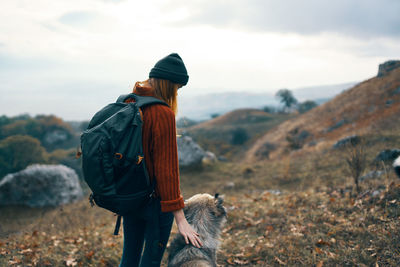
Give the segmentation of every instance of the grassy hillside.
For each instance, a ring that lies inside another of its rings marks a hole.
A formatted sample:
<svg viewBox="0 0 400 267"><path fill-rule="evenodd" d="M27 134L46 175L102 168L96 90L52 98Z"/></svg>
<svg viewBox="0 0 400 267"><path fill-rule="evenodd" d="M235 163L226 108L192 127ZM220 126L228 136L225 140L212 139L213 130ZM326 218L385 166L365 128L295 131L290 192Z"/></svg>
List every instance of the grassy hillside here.
<svg viewBox="0 0 400 267"><path fill-rule="evenodd" d="M224 156L231 159L238 159L243 156L244 152L251 147L253 143L267 131L278 125L284 121L295 116L296 115L284 114L272 114L256 109L239 109L213 119L185 129L181 129L178 131L189 135L205 149L213 152L219 156Z"/></svg>
<svg viewBox="0 0 400 267"><path fill-rule="evenodd" d="M363 82L344 92L328 102L298 117L289 120L281 124L277 127L265 133L265 135L257 140L248 152L246 158L251 161L263 158L263 151L266 146L277 148L270 151L269 156L276 158L291 150L288 139L294 139L299 138L301 142L296 149L303 149L311 151L323 149L330 146L339 139L345 136L355 134L361 134L386 129L392 126L395 128L399 121L400 103L400 67L390 72L387 76L372 78Z"/></svg>

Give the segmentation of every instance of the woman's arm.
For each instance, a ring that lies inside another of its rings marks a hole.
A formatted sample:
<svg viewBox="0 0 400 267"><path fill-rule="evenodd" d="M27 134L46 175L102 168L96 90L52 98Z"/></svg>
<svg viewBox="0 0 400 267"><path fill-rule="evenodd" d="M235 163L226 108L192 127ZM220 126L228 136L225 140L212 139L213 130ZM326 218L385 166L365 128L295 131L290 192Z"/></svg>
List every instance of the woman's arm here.
<svg viewBox="0 0 400 267"><path fill-rule="evenodd" d="M173 212L178 228L179 232L184 238L187 245L190 242L194 246L199 248L203 246L203 245L199 237L199 235L191 226L187 221L184 215L183 209L178 210L174 211Z"/></svg>

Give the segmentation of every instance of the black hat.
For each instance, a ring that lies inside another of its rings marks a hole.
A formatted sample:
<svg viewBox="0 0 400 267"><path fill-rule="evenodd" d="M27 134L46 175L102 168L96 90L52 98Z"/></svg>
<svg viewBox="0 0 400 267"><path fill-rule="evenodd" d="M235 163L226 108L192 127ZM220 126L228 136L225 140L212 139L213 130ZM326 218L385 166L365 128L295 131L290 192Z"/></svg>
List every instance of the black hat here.
<svg viewBox="0 0 400 267"><path fill-rule="evenodd" d="M188 81L189 77L185 66L183 62L181 57L176 53L172 53L158 61L155 65L151 70L149 74L149 78L157 78L162 79L169 80L175 83L186 85Z"/></svg>

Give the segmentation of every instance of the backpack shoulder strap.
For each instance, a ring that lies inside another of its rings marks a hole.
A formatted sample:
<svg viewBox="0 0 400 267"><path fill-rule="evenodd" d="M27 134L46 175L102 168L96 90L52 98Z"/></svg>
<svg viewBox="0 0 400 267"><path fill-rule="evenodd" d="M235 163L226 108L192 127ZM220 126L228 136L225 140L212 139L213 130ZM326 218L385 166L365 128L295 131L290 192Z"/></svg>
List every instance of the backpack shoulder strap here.
<svg viewBox="0 0 400 267"><path fill-rule="evenodd" d="M123 103L126 99L130 98L134 98L139 108L149 105L154 104L160 104L168 106L168 104L161 100L154 97L148 96L140 96L136 94L132 93L128 94L127 94L119 96L116 102L119 103Z"/></svg>

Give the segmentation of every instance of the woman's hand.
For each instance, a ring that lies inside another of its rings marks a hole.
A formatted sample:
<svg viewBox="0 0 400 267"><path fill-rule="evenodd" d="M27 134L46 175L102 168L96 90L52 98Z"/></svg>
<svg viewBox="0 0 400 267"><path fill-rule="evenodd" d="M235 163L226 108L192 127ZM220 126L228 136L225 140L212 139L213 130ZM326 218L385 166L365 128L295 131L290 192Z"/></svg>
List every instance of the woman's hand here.
<svg viewBox="0 0 400 267"><path fill-rule="evenodd" d="M192 227L187 221L185 217L182 208L181 210L175 211L173 212L178 228L180 234L184 237L186 244L189 244L189 241L194 246L198 248L202 247L203 245L199 237L199 235Z"/></svg>

